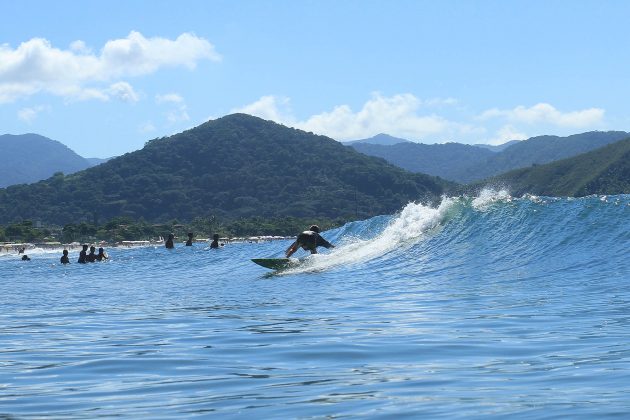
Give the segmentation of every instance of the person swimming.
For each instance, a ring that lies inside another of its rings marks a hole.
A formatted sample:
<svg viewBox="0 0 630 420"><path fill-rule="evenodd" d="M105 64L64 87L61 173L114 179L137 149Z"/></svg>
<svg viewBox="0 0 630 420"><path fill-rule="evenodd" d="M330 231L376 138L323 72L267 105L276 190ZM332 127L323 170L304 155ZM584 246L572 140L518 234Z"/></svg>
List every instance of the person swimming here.
<svg viewBox="0 0 630 420"><path fill-rule="evenodd" d="M317 254L317 247L322 246L326 248L334 248L334 245L331 244L319 235L320 229L317 225L312 225L308 230L304 231L298 235L296 240L285 252L287 259L300 248L309 251L313 254Z"/></svg>
<svg viewBox="0 0 630 420"><path fill-rule="evenodd" d="M210 248L214 249L219 248L219 236L218 234L214 234L213 236L213 240L210 245Z"/></svg>
<svg viewBox="0 0 630 420"><path fill-rule="evenodd" d="M60 263L63 264L69 264L70 262L68 255L68 250L65 250L64 248L62 257L60 259Z"/></svg>

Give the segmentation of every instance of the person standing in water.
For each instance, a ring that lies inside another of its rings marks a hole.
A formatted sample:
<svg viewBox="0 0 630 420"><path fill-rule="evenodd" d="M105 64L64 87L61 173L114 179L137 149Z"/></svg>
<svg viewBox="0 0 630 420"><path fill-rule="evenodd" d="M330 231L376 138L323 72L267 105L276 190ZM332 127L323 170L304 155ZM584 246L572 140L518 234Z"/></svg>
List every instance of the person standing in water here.
<svg viewBox="0 0 630 420"><path fill-rule="evenodd" d="M60 259L60 263L65 265L70 263L68 255L68 250L65 249L64 248L62 257Z"/></svg>
<svg viewBox="0 0 630 420"><path fill-rule="evenodd" d="M165 243L165 247L168 249L173 249L174 247L174 241L173 243L174 235L171 233L170 233Z"/></svg>
<svg viewBox="0 0 630 420"><path fill-rule="evenodd" d="M83 248L80 252L79 257L77 262L81 264L83 264L87 263L87 255L88 245L82 245Z"/></svg>
<svg viewBox="0 0 630 420"><path fill-rule="evenodd" d="M89 254L86 257L86 261L91 263L96 261L96 249L93 245L92 247L91 245Z"/></svg>
<svg viewBox="0 0 630 420"><path fill-rule="evenodd" d="M96 261L102 261L108 259L108 257L103 248L101 247L100 246L98 254L96 256Z"/></svg>
<svg viewBox="0 0 630 420"><path fill-rule="evenodd" d="M185 244L187 246L192 246L193 238L193 234L194 233L190 232L188 234L188 239Z"/></svg>
<svg viewBox="0 0 630 420"><path fill-rule="evenodd" d="M213 236L213 240L210 245L210 248L215 249L219 248L219 236L218 234L214 234Z"/></svg>
<svg viewBox="0 0 630 420"><path fill-rule="evenodd" d="M319 235L320 230L317 225L312 225L308 230L303 232L298 235L296 240L286 251L286 257L288 258L296 252L300 247L305 250L310 251L312 255L317 253L317 247L322 246L326 248L334 248L334 245L331 244Z"/></svg>

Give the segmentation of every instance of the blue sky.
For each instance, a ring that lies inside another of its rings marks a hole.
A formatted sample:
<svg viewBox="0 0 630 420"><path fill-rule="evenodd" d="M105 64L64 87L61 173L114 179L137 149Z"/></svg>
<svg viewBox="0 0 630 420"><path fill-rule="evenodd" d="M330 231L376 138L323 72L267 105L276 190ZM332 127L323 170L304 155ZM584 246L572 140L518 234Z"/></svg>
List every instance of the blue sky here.
<svg viewBox="0 0 630 420"><path fill-rule="evenodd" d="M137 150L152 138L170 135L233 112L244 112L341 140L365 138L382 132L420 142L496 143L544 134L566 135L593 130L630 130L630 62L628 21L630 2L620 1L192 1L59 1L0 0L0 134L38 133L62 142L84 157L107 157Z"/></svg>

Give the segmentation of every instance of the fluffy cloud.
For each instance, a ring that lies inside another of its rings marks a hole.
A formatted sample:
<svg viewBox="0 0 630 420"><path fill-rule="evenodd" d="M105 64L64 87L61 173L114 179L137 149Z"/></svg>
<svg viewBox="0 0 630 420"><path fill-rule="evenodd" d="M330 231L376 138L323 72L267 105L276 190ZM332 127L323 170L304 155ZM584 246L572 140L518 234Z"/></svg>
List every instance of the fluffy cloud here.
<svg viewBox="0 0 630 420"><path fill-rule="evenodd" d="M184 100L182 96L176 93L170 93L168 94L160 95L156 95L155 99L157 104L165 104L170 106L170 108L166 113L166 118L169 123L176 123L191 120L187 112L187 105Z"/></svg>
<svg viewBox="0 0 630 420"><path fill-rule="evenodd" d="M548 124L561 127L579 128L590 127L600 124L603 119L605 111L600 108L590 108L582 110L569 112L561 112L551 105L546 103L539 103L531 107L527 108L522 105L510 110L502 110L495 108L486 111L479 116L479 119L484 120L495 118L503 118L509 121L530 124Z"/></svg>
<svg viewBox="0 0 630 420"><path fill-rule="evenodd" d="M421 139L426 136L447 135L457 132L470 130L469 126L454 123L442 117L435 115L421 115L419 111L422 106L452 105L457 102L453 99L442 100L435 99L423 102L412 94L400 94L389 97L385 97L375 92L359 111L355 112L347 105L340 105L335 107L330 111L314 115L303 121L299 121L292 116L289 99L272 96L264 96L257 101L244 107L232 110L232 112L242 112L268 119L308 131L325 135L340 140L360 139L381 133L385 133L410 139Z"/></svg>
<svg viewBox="0 0 630 420"><path fill-rule="evenodd" d="M44 106L38 106L32 107L23 108L18 111L18 118L23 121L29 124L33 122L41 112L42 112L48 109Z"/></svg>
<svg viewBox="0 0 630 420"><path fill-rule="evenodd" d="M505 125L499 129L496 133L495 137L490 139L485 142L486 144L495 145L500 145L513 140L523 140L529 138L526 134L518 130L514 127L510 125Z"/></svg>
<svg viewBox="0 0 630 420"><path fill-rule="evenodd" d="M206 40L189 33L182 34L173 40L158 37L146 38L141 33L133 31L125 38L108 41L97 56L81 41L74 41L67 51L53 47L47 39L34 38L21 44L14 50L7 44L0 45L0 103L13 101L21 97L32 95L42 91L73 99L100 99L105 100L113 97L128 101L137 100L137 96L129 84L115 79L123 77L132 77L153 73L161 68L182 66L189 69L194 69L199 61L204 60L220 61L221 57L216 52L213 45ZM99 86L110 81L109 87Z"/></svg>

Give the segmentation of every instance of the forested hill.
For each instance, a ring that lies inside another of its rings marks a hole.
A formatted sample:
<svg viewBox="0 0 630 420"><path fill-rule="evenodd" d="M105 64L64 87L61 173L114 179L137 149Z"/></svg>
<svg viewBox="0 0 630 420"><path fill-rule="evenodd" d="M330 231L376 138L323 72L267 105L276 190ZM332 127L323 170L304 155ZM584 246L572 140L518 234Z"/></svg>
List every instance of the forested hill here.
<svg viewBox="0 0 630 420"><path fill-rule="evenodd" d="M447 186L445 182L427 175L410 173L376 158L365 156L329 138L290 128L244 114L233 114L204 124L174 136L152 140L142 149L113 159L100 165L69 176L58 174L47 180L35 184L14 186L0 190L0 224L22 219L62 224L84 220L101 222L122 215L153 221L177 220L183 221L215 215L226 218L253 216L272 217L282 216L344 218L351 219L395 212L408 202L418 200L437 200Z"/></svg>
<svg viewBox="0 0 630 420"><path fill-rule="evenodd" d="M59 142L40 135L34 134L12 135L0 135L0 150L2 154L2 163L0 167L0 188L16 184L29 183L48 178L57 172L73 173L92 166L90 162Z"/></svg>
<svg viewBox="0 0 630 420"><path fill-rule="evenodd" d="M365 154L384 158L391 163L411 171L425 173L462 183L468 183L494 176L514 169L528 167L534 164L542 164L578 155L626 138L630 134L622 131L613 131L605 132L595 131L563 137L553 136L540 136L513 143L501 150L494 151L481 147L452 143L431 145L411 143L401 143L388 146L379 146L367 144L351 144L355 149Z"/></svg>
<svg viewBox="0 0 630 420"><path fill-rule="evenodd" d="M472 180L479 180L519 168L525 168L535 164L544 164L585 153L629 137L630 133L619 131L593 131L564 137L552 136L540 136L527 139L514 144L502 151L491 156L487 161L468 169L466 175L459 181L466 182Z"/></svg>
<svg viewBox="0 0 630 420"><path fill-rule="evenodd" d="M525 193L550 196L582 196L594 194L630 194L630 138L593 151L570 158L543 165L538 165L528 168L512 171L479 184L479 186L490 184L491 185L507 186L511 191L513 195L521 195Z"/></svg>

